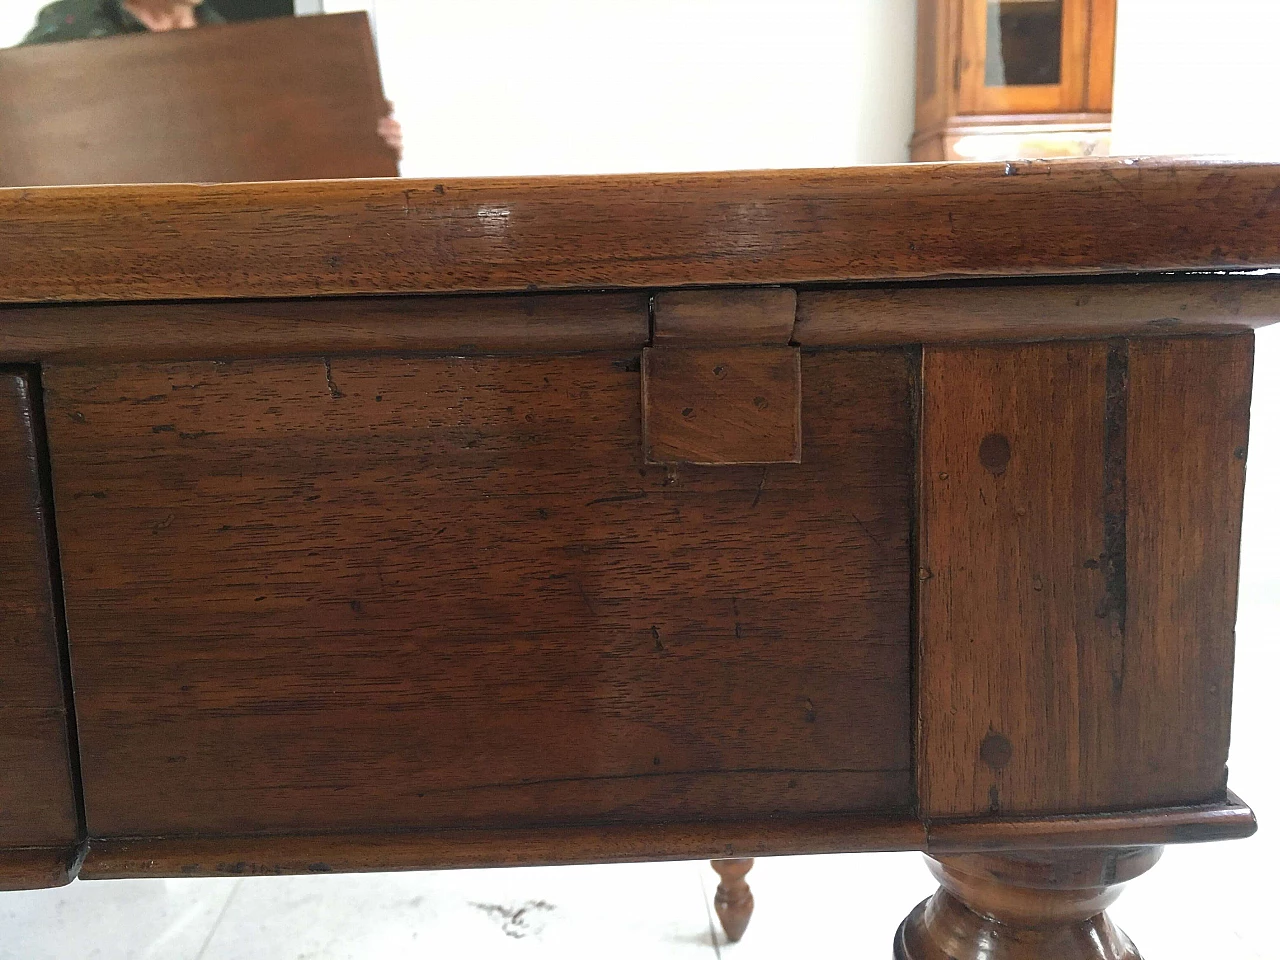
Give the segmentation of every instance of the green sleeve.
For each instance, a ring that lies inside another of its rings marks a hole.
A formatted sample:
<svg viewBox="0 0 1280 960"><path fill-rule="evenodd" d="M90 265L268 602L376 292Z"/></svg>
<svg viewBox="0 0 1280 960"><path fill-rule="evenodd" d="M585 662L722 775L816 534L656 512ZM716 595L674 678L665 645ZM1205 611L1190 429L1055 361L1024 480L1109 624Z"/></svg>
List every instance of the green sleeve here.
<svg viewBox="0 0 1280 960"><path fill-rule="evenodd" d="M18 46L55 42L59 40L59 27L63 19L58 10L59 4L54 4L44 8L38 13L36 24Z"/></svg>
<svg viewBox="0 0 1280 960"><path fill-rule="evenodd" d="M92 4L87 4L79 0L60 0L45 7L39 13L35 25L18 46L53 43L86 38L110 35L116 31L97 14Z"/></svg>

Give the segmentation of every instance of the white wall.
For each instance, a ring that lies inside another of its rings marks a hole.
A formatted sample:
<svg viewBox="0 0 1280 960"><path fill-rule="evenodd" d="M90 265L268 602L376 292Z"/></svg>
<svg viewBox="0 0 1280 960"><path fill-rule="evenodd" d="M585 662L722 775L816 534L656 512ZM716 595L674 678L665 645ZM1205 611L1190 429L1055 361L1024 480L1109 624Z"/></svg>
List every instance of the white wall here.
<svg viewBox="0 0 1280 960"><path fill-rule="evenodd" d="M324 10L369 9L374 18L384 80L405 129L405 176L514 175L853 165L905 161L913 124L915 0L422 0L324 0Z"/></svg>
<svg viewBox="0 0 1280 960"><path fill-rule="evenodd" d="M0 49L18 44L35 24L37 12L51 0L0 0Z"/></svg>
<svg viewBox="0 0 1280 960"><path fill-rule="evenodd" d="M1119 0L1112 149L1125 154L1210 154L1238 156L1253 160L1280 160L1280 115L1273 98L1280 87L1280 3L1275 0L1217 0L1207 5L1201 0ZM1280 325L1260 330L1256 339L1255 384L1242 556L1242 610L1251 604L1268 604L1280 615L1280 444Z"/></svg>
<svg viewBox="0 0 1280 960"><path fill-rule="evenodd" d="M1232 154L1255 159L1280 159L1280 118L1273 98L1280 87L1280 1L1265 0L1120 0L1118 8L1116 78L1114 91L1113 150L1129 154Z"/></svg>

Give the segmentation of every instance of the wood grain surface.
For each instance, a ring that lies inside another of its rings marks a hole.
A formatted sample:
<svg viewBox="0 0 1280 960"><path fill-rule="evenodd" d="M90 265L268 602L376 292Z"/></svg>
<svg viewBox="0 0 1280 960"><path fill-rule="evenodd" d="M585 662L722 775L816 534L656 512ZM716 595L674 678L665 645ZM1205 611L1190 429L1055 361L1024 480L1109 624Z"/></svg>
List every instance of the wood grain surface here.
<svg viewBox="0 0 1280 960"><path fill-rule="evenodd" d="M119 36L0 50L0 137L0 183L7 187L67 184L172 183L296 180L342 177L395 177L398 158L377 133L378 120L388 113L367 16L362 12L335 16L267 19L251 23Z"/></svg>
<svg viewBox="0 0 1280 960"><path fill-rule="evenodd" d="M262 357L441 352L467 354L571 352L610 349L638 349L649 341L649 296L642 292L611 294L571 294L453 297L376 297L185 303L141 303L0 308L0 361L243 359Z"/></svg>
<svg viewBox="0 0 1280 960"><path fill-rule="evenodd" d="M649 342L649 297L646 292L476 296L397 296L213 302L88 304L0 307L0 361L239 359L259 357L381 353L525 353L637 348ZM1151 337L1240 332L1280 321L1280 279L1242 276L1226 278L1152 278L1141 282L1043 283L1009 286L960 282L803 291L798 298L798 321L784 320L776 310L732 311L730 328L712 329L704 315L679 311L670 336L688 335L712 341L785 343L792 338L806 346L904 346L909 344L1086 339L1117 335ZM680 307L695 291L666 291L655 296L656 313L674 295ZM667 339L660 317L655 317L655 343Z"/></svg>
<svg viewBox="0 0 1280 960"><path fill-rule="evenodd" d="M769 288L735 288L712 290L680 290L660 292L653 297L653 346L724 344L741 345L789 345L796 320L797 291L790 288Z"/></svg>
<svg viewBox="0 0 1280 960"><path fill-rule="evenodd" d="M893 960L1142 960L1139 952L1105 912L1120 894L1123 885L1149 870L1160 858L1164 849L1157 845L1126 848L946 855L925 861L942 888L911 912L895 934Z"/></svg>
<svg viewBox="0 0 1280 960"><path fill-rule="evenodd" d="M1115 751L1109 767L1131 770L1130 787L1115 795L1149 804L1198 800L1220 792L1225 785L1230 729L1241 531L1252 386L1253 335L1232 338L1146 341L1130 346L1127 445L1128 514L1126 527L1128 612L1123 657L1115 684L1125 687L1112 698L1116 731L1098 730L1099 746Z"/></svg>
<svg viewBox="0 0 1280 960"><path fill-rule="evenodd" d="M934 164L829 170L537 178L17 189L0 192L0 263L6 264L0 302L190 299L407 292L488 292L550 289L796 283L921 278L1121 273L1280 267L1280 166L1198 160L1090 159L996 164Z"/></svg>
<svg viewBox="0 0 1280 960"><path fill-rule="evenodd" d="M729 942L739 942L748 927L754 908L754 897L745 878L754 864L754 858L712 859L711 864L720 879L714 898L714 906L722 928Z"/></svg>
<svg viewBox="0 0 1280 960"><path fill-rule="evenodd" d="M50 367L45 379L89 826L92 836L238 833L753 817L903 809L911 804L908 635L912 361L908 352L832 352L805 358L805 464L762 467L669 469L642 465L638 356L634 352L522 359L329 359Z"/></svg>
<svg viewBox="0 0 1280 960"><path fill-rule="evenodd" d="M37 414L31 377L20 371L0 370L0 848L50 846L75 843L79 834L68 734L50 557L47 536L48 511L42 488Z"/></svg>
<svg viewBox="0 0 1280 960"><path fill-rule="evenodd" d="M83 855L88 848L84 843L78 843L73 845L53 847L27 847L15 849L0 849L0 891L15 891L53 888L63 886L75 879L80 869Z"/></svg>
<svg viewBox="0 0 1280 960"><path fill-rule="evenodd" d="M926 849L932 854L1100 847L1115 847L1205 842L1247 838L1257 832L1257 820L1251 808L1229 790L1222 799L1203 804L1096 814L1080 814L995 820L989 817L932 819L927 823Z"/></svg>
<svg viewBox="0 0 1280 960"><path fill-rule="evenodd" d="M659 346L644 350L642 357L642 395L645 462L713 465L799 463L802 457L801 412L802 398L800 349L786 346L728 347L690 347Z"/></svg>
<svg viewBox="0 0 1280 960"><path fill-rule="evenodd" d="M515 866L915 850L939 854L1153 845L1233 839L1253 835L1258 825L1249 807L1228 791L1226 799L1211 804L1141 811L993 820L933 819L926 825L911 814L767 818L763 820L679 822L480 830L198 838L94 839L79 876L84 879L178 876L237 876L436 869L484 866Z"/></svg>
<svg viewBox="0 0 1280 960"><path fill-rule="evenodd" d="M705 859L721 857L904 850L924 850L924 827L910 815L856 815L737 821L666 822L659 824L619 824L521 829L462 830L298 836L93 840L80 876L85 879L115 879L132 877L276 875L465 868L479 866L512 866Z"/></svg>
<svg viewBox="0 0 1280 960"><path fill-rule="evenodd" d="M1094 339L1117 336L1167 337L1195 334L1226 334L1243 332L1280 321L1280 276L1152 280L1140 282L994 285L927 284L806 291L799 296L794 339L803 346L874 346L913 343L945 344L971 342Z"/></svg>
<svg viewBox="0 0 1280 960"><path fill-rule="evenodd" d="M1252 335L997 347L924 348L922 378L919 646L919 790L925 816L1075 812L1193 803L1221 796L1225 783L1237 569L1251 377Z"/></svg>

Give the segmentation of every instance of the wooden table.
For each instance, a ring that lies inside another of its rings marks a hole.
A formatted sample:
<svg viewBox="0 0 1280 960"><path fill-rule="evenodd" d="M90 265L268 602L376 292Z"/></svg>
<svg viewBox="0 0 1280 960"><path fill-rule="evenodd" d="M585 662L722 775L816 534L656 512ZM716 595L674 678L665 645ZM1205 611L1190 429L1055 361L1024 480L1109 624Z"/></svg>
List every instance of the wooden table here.
<svg viewBox="0 0 1280 960"><path fill-rule="evenodd" d="M722 860L721 915L738 936L751 910L744 857L841 851L924 850L943 890L904 921L895 950L907 960L1136 957L1102 911L1124 882L1149 868L1164 844L1248 836L1255 818L1225 784L1237 574L1254 328L1280 316L1280 284L1249 269L1280 266L1280 167L1141 160L534 180L376 181L0 190L0 657L0 881L14 889L109 877L242 875L709 857Z"/></svg>

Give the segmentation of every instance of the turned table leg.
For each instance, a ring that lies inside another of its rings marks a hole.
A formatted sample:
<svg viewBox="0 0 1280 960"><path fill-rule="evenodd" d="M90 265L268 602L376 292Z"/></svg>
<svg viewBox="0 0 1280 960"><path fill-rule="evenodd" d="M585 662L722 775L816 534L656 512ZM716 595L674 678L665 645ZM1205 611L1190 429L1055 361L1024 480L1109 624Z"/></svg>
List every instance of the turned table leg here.
<svg viewBox="0 0 1280 960"><path fill-rule="evenodd" d="M741 939L750 921L754 906L754 898L745 878L754 863L754 859L725 859L710 861L720 878L714 901L716 911L726 936L731 943Z"/></svg>
<svg viewBox="0 0 1280 960"><path fill-rule="evenodd" d="M970 854L925 859L942 886L934 896L917 906L902 924L895 939L895 960L1141 960L1138 952L1124 934L1111 923L1104 910L1118 897L1122 884L1146 871L1159 859L1162 847L1044 851L996 855Z"/></svg>

